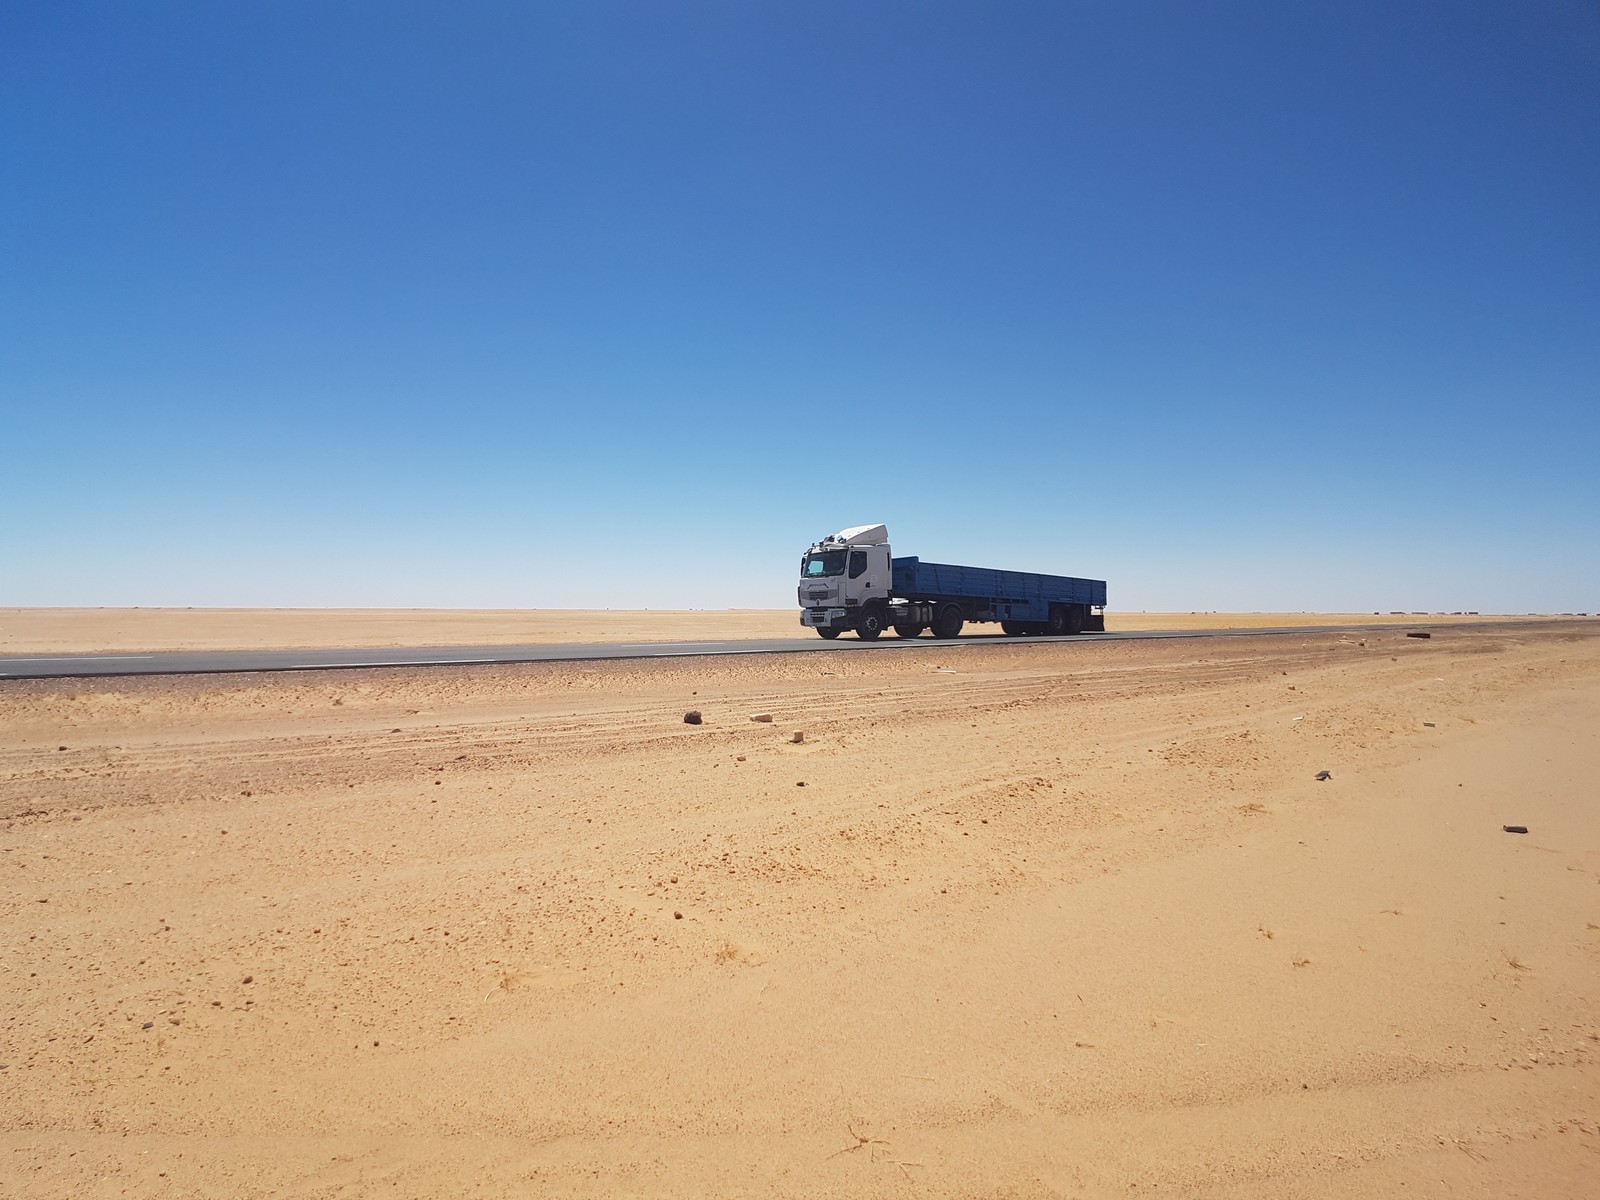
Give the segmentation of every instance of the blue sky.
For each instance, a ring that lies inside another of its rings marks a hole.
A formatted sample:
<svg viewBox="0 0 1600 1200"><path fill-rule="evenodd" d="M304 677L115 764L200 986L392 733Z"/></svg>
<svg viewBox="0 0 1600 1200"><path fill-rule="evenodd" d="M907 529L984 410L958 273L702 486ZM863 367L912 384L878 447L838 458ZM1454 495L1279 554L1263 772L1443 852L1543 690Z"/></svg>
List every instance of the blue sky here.
<svg viewBox="0 0 1600 1200"><path fill-rule="evenodd" d="M10 3L0 24L0 604L537 607L788 607L804 544L844 525L887 521L897 551L936 560L1104 577L1121 609L1597 611L1600 603L1600 10L1582 0L1499 3L564 3Z"/></svg>

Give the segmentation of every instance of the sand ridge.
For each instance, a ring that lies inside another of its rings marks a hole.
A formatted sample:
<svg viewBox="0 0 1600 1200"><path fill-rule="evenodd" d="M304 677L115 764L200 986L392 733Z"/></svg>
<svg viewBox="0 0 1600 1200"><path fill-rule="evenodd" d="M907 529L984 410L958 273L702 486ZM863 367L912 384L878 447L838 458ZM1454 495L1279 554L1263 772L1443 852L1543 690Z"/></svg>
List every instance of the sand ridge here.
<svg viewBox="0 0 1600 1200"><path fill-rule="evenodd" d="M13 682L0 687L0 918L7 1020L0 1028L0 1190L8 1194L449 1195L1128 1195L1133 1188L1194 1195L1583 1194L1600 1146L1600 1024L1593 991L1600 948L1600 842L1588 774L1600 763L1600 636L1575 627L1445 631L1425 642L1398 633L991 647L867 656L832 654L172 679Z"/></svg>

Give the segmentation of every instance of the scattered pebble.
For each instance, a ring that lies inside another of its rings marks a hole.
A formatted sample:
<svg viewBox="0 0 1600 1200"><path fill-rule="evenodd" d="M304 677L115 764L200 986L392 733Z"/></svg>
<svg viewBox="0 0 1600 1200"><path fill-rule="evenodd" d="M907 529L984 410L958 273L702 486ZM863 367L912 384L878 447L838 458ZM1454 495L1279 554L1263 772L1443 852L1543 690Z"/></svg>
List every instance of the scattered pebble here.
<svg viewBox="0 0 1600 1200"><path fill-rule="evenodd" d="M1316 774L1315 779L1318 781L1327 781L1332 779L1331 772L1327 770L1321 770Z"/></svg>
<svg viewBox="0 0 1600 1200"><path fill-rule="evenodd" d="M794 731L791 736L791 743L798 744L803 743L805 739L805 735L803 731Z"/></svg>
<svg viewBox="0 0 1600 1200"><path fill-rule="evenodd" d="M248 985L253 983L253 975L246 975L242 980L242 984Z"/></svg>
<svg viewBox="0 0 1600 1200"><path fill-rule="evenodd" d="M1528 827L1520 825L1503 825L1503 831L1508 833L1519 834L1528 834Z"/></svg>
<svg viewBox="0 0 1600 1200"><path fill-rule="evenodd" d="M769 713L756 713L750 715L750 720L754 722L769 723L773 722L773 716Z"/></svg>
<svg viewBox="0 0 1600 1200"><path fill-rule="evenodd" d="M680 920L684 917L681 911L675 911L673 915L675 920Z"/></svg>
<svg viewBox="0 0 1600 1200"><path fill-rule="evenodd" d="M685 713L683 717L683 723L691 725L702 725L702 713L698 710L690 710Z"/></svg>
<svg viewBox="0 0 1600 1200"><path fill-rule="evenodd" d="M797 781L795 786L803 788L803 787L807 786L805 781Z"/></svg>

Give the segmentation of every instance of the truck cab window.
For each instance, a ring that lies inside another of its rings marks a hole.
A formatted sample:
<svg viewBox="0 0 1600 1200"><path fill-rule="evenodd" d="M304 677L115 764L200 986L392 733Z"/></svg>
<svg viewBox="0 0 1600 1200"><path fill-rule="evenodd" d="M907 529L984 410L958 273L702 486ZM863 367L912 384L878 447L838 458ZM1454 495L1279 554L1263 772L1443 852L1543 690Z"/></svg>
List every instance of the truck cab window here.
<svg viewBox="0 0 1600 1200"><path fill-rule="evenodd" d="M829 577L842 575L845 571L846 563L846 552L841 550L808 554L802 561L802 576L808 578Z"/></svg>
<svg viewBox="0 0 1600 1200"><path fill-rule="evenodd" d="M867 567L867 555L865 551L851 551L849 562L849 578L854 579L860 577L865 571Z"/></svg>

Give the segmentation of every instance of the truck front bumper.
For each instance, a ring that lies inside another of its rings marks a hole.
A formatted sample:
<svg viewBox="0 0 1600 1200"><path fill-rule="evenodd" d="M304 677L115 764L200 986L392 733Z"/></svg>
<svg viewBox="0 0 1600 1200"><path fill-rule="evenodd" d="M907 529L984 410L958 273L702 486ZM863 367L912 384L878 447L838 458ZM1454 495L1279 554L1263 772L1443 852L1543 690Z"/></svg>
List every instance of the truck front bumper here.
<svg viewBox="0 0 1600 1200"><path fill-rule="evenodd" d="M850 610L843 608L805 608L801 614L801 625L810 628L827 628L838 627L847 628L851 625L848 619Z"/></svg>

